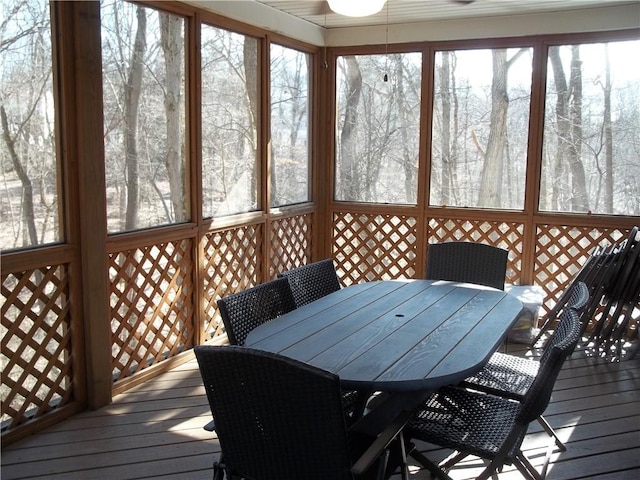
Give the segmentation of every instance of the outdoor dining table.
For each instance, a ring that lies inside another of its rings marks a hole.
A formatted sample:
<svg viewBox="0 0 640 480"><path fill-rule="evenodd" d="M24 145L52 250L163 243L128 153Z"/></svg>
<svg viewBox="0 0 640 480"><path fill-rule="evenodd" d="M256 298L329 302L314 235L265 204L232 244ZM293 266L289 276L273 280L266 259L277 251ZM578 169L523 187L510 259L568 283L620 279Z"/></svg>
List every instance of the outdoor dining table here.
<svg viewBox="0 0 640 480"><path fill-rule="evenodd" d="M351 389L394 392L434 390L442 386L456 383L479 370L499 346L518 317L523 307L518 299L500 290L478 285L444 281L422 280L391 280L361 283L344 288L259 326L250 332L246 339L246 346L281 354L337 374L344 388Z"/></svg>
<svg viewBox="0 0 640 480"><path fill-rule="evenodd" d="M261 325L250 332L245 341L246 346L280 354L337 374L343 388L367 393L384 392L379 402L357 421L359 431L375 434L381 430L381 426L397 420L402 414L408 420L408 414L438 388L459 382L482 368L516 322L523 307L517 298L500 290L475 284L428 280L392 280L361 283L344 288Z"/></svg>

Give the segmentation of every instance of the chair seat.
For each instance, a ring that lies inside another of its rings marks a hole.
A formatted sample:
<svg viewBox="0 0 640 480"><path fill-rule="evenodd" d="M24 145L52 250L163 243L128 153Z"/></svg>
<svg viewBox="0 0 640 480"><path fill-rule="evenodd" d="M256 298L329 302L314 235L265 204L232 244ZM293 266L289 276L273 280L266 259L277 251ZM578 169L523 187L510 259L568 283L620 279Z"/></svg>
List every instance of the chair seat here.
<svg viewBox="0 0 640 480"><path fill-rule="evenodd" d="M512 431L520 410L520 403L492 395L453 387L446 387L441 389L422 405L405 427L405 432L412 438L435 444L455 450L463 449L466 453L489 459L494 458ZM523 428L521 435L515 442L505 461L510 464L526 432Z"/></svg>
<svg viewBox="0 0 640 480"><path fill-rule="evenodd" d="M521 400L530 388L538 372L540 365L538 361L507 354L496 352L492 356L487 364L477 373L464 380L462 385L472 388L479 388L483 391L515 400Z"/></svg>

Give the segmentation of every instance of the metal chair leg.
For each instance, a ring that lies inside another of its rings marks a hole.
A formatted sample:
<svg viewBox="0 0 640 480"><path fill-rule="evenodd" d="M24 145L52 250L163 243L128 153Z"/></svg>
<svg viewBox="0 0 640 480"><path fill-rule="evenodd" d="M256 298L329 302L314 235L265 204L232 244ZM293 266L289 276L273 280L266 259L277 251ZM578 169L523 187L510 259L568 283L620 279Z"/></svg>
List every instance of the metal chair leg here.
<svg viewBox="0 0 640 480"><path fill-rule="evenodd" d="M566 447L563 443L558 437L554 430L542 416L539 416L537 420L550 437L551 435L554 439L555 443L562 452L566 452Z"/></svg>
<svg viewBox="0 0 640 480"><path fill-rule="evenodd" d="M416 449L412 450L409 455L414 458L422 467L427 469L431 474L432 478L437 478L441 480L453 480L449 475Z"/></svg>

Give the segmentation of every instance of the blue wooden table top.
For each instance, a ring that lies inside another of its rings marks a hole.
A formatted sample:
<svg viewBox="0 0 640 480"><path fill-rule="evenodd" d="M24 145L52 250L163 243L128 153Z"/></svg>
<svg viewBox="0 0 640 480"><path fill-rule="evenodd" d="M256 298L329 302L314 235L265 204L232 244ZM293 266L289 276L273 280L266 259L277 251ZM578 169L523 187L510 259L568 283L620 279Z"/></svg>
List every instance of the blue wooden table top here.
<svg viewBox="0 0 640 480"><path fill-rule="evenodd" d="M248 336L244 345L288 356L339 375L344 388L377 391L400 392L434 390L445 385L457 383L480 369L498 347L518 317L523 307L518 299L502 291L477 285L429 280L393 280L363 283L347 287L255 328Z"/></svg>

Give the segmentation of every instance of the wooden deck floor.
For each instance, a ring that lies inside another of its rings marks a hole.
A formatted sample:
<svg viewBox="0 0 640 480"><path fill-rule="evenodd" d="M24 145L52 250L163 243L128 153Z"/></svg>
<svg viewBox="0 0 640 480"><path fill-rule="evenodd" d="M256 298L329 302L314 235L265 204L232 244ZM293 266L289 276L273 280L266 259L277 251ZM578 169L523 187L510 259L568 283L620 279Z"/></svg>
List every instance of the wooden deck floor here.
<svg viewBox="0 0 640 480"><path fill-rule="evenodd" d="M2 480L21 479L92 479L210 479L212 461L219 448L218 441L201 427L211 418L195 360L144 384L134 390L116 397L113 404L94 412L86 412L3 450L1 476ZM555 454L547 478L551 480L592 478L619 480L640 478L640 359L614 363L588 357L584 351L578 351L566 363L556 384L552 401L544 415L567 444L567 452ZM532 424L524 445L526 455L538 466L545 454L539 447L547 438L537 424ZM452 470L451 475L456 479L471 479L478 473L477 460L468 468ZM417 446L435 461L449 452L424 444ZM518 471L506 468L498 480L521 478ZM416 480L430 478L427 472L414 467L411 476Z"/></svg>

